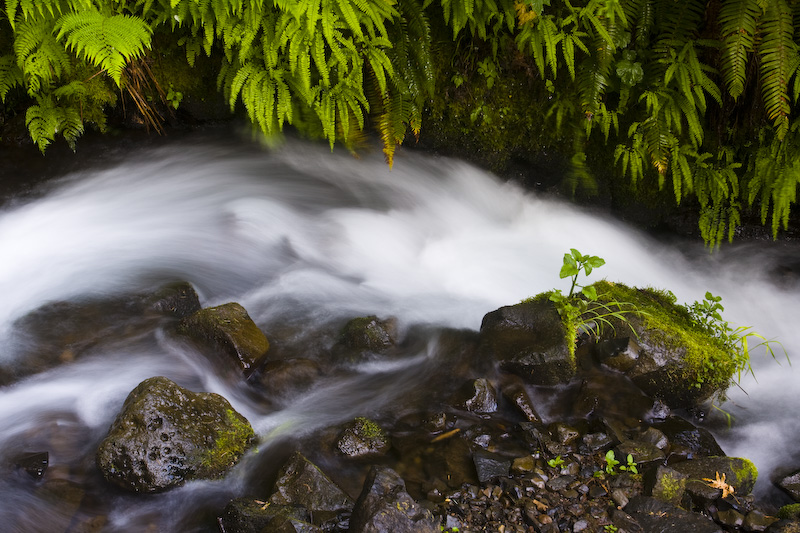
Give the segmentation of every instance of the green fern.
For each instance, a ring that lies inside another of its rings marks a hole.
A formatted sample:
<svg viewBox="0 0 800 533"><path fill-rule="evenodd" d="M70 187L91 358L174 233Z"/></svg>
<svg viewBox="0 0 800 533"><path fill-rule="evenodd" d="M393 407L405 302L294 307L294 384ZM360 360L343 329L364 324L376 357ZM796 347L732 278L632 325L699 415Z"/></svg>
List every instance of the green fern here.
<svg viewBox="0 0 800 533"><path fill-rule="evenodd" d="M140 57L150 48L152 29L140 18L122 14L107 16L95 9L79 12L67 13L59 18L56 22L57 39L66 38L67 46L80 56L106 72L120 86L123 69L129 61Z"/></svg>
<svg viewBox="0 0 800 533"><path fill-rule="evenodd" d="M730 95L735 99L743 94L746 78L746 70L749 60L749 56L754 50L758 22L761 12L759 5L759 0L727 0L722 3L719 15L720 33L722 44L720 65L724 81Z"/></svg>
<svg viewBox="0 0 800 533"><path fill-rule="evenodd" d="M760 66L761 90L768 118L772 120L779 140L785 136L789 129L790 101L788 90L790 80L795 74L799 63L797 50L797 46L793 40L794 30L792 22L792 12L785 0L769 0L761 25L763 37L758 47L758 52L761 59Z"/></svg>
<svg viewBox="0 0 800 533"><path fill-rule="evenodd" d="M78 110L72 107L64 107L57 105L50 96L37 98L37 103L29 107L26 114L26 124L34 142L42 152L52 143L57 135L61 134L67 141L70 147L74 149L76 140L83 134L83 124Z"/></svg>

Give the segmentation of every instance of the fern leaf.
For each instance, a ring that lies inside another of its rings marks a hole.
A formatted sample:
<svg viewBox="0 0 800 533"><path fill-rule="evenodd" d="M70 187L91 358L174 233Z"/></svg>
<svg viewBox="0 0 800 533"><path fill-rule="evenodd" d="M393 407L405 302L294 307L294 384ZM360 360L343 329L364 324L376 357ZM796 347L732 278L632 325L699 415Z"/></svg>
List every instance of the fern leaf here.
<svg viewBox="0 0 800 533"><path fill-rule="evenodd" d="M23 86L24 80L22 71L17 64L15 58L12 54L8 54L0 58L0 101L4 102L10 90Z"/></svg>
<svg viewBox="0 0 800 533"><path fill-rule="evenodd" d="M89 10L78 13L69 13L60 17L56 22L57 40L66 37L67 46L96 66L104 69L117 85L120 85L122 72L128 61L141 57L146 49L150 48L152 30L147 23L137 17L122 14L106 16L97 10Z"/></svg>
<svg viewBox="0 0 800 533"><path fill-rule="evenodd" d="M722 38L722 46L720 63L723 80L732 98L736 99L743 93L749 54L754 50L755 37L757 30L757 20L761 12L758 0L724 0L719 13L720 34Z"/></svg>
<svg viewBox="0 0 800 533"><path fill-rule="evenodd" d="M760 71L763 98L767 115L772 120L779 139L783 139L788 131L790 108L788 86L791 77L797 69L797 50L793 38L792 11L784 0L772 0L768 5L762 24L763 39L759 45L758 52L761 58Z"/></svg>

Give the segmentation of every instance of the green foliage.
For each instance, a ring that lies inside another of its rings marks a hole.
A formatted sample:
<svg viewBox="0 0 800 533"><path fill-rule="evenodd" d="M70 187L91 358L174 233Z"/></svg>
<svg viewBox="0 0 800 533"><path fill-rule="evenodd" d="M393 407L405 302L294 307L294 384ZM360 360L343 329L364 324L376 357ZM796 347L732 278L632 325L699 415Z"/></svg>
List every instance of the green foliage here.
<svg viewBox="0 0 800 533"><path fill-rule="evenodd" d="M564 462L563 458L559 455L557 457L548 460L547 463L550 467L554 468L558 468L564 464Z"/></svg>
<svg viewBox="0 0 800 533"><path fill-rule="evenodd" d="M697 301L686 307L690 317L693 322L720 341L733 357L734 370L737 382L741 381L742 373L754 375L751 363L751 350L762 347L771 355L773 359L777 360L773 345L783 346L775 340L769 340L749 327L742 326L734 328L722 318L723 307L721 303L722 298L707 291L702 302ZM756 346L752 345L751 341L756 341ZM788 354L784 351L788 361Z"/></svg>
<svg viewBox="0 0 800 533"><path fill-rule="evenodd" d="M619 460L616 459L614 450L608 450L604 458L606 465L604 469L605 473L613 476L618 474L617 469L618 467L620 471L627 471L633 474L638 474L638 470L637 465L631 454L627 454L626 461L623 465Z"/></svg>

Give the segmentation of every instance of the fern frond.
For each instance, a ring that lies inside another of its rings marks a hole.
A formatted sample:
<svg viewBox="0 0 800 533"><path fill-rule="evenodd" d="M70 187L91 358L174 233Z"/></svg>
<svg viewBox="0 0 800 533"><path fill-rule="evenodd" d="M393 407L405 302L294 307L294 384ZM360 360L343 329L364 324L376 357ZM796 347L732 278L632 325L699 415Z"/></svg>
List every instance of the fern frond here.
<svg viewBox="0 0 800 533"><path fill-rule="evenodd" d="M148 24L140 18L122 14L107 16L98 10L94 9L75 13L69 13L62 16L56 21L57 39L66 38L66 43L79 56L83 57L96 66L105 70L119 86L122 72L128 61L139 58L150 48L152 31Z"/></svg>
<svg viewBox="0 0 800 533"><path fill-rule="evenodd" d="M17 64L22 71L29 95L35 96L44 88L48 87L54 80L69 72L71 68L69 55L57 41L52 33L53 23L52 19L31 19L18 23L14 47Z"/></svg>
<svg viewBox="0 0 800 533"><path fill-rule="evenodd" d="M760 68L761 90L767 116L772 121L779 139L783 139L789 128L790 103L788 91L788 85L798 66L797 47L793 39L794 30L792 22L792 12L785 0L771 0L764 15L761 26L763 37L758 47L758 53L761 59Z"/></svg>
<svg viewBox="0 0 800 533"><path fill-rule="evenodd" d="M721 58L720 62L722 77L730 95L736 100L744 90L748 55L754 51L755 38L757 31L757 25L761 10L759 6L759 0L725 0L722 4L719 15L720 33L722 40Z"/></svg>
<svg viewBox="0 0 800 533"><path fill-rule="evenodd" d="M78 111L71 107L61 107L56 105L50 96L37 99L37 104L29 107L26 113L26 124L34 142L43 153L52 142L60 132L74 150L76 140L83 132L83 124Z"/></svg>
<svg viewBox="0 0 800 533"><path fill-rule="evenodd" d="M23 86L24 80L22 71L17 64L16 59L11 53L0 57L0 101L4 102L10 90Z"/></svg>

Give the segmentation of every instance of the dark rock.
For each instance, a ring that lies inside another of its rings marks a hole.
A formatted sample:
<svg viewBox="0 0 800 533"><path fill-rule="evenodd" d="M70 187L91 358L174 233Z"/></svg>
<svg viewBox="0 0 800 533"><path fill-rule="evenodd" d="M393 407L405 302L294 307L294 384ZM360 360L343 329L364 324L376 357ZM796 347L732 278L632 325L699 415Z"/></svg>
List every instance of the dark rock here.
<svg viewBox="0 0 800 533"><path fill-rule="evenodd" d="M651 469L645 477L645 495L651 496L667 503L678 506L680 503L685 491L688 476L671 468L663 466L659 466L655 469Z"/></svg>
<svg viewBox="0 0 800 533"><path fill-rule="evenodd" d="M777 480L775 481L775 485L782 489L785 492L796 502L800 502L800 469L787 475L782 476Z"/></svg>
<svg viewBox="0 0 800 533"><path fill-rule="evenodd" d="M503 456L483 450L477 450L473 455L473 462L474 462L479 482L487 482L499 477L508 477L511 465L511 461Z"/></svg>
<svg viewBox="0 0 800 533"><path fill-rule="evenodd" d="M310 519L308 511L302 507L271 504L263 501L246 498L237 498L227 504L219 521L225 533L259 533L277 517L286 517L306 521Z"/></svg>
<svg viewBox="0 0 800 533"><path fill-rule="evenodd" d="M675 506L657 499L643 496L634 496L624 508L625 513L629 515L641 526L642 530L648 533L722 533L723 529L703 515L686 511Z"/></svg>
<svg viewBox="0 0 800 533"><path fill-rule="evenodd" d="M651 426L640 434L637 440L651 444L660 450L664 451L669 448L669 440L663 432Z"/></svg>
<svg viewBox="0 0 800 533"><path fill-rule="evenodd" d="M624 463L628 455L631 455L633 459L641 468L645 468L649 465L663 462L665 457L664 452L651 443L637 440L629 440L620 443L617 447L618 453L617 459Z"/></svg>
<svg viewBox="0 0 800 533"><path fill-rule="evenodd" d="M323 533L324 529L309 522L286 516L278 516L258 533Z"/></svg>
<svg viewBox="0 0 800 533"><path fill-rule="evenodd" d="M677 416L672 416L663 422L657 423L652 426L662 432L670 442L670 455L683 455L690 459L702 456L720 456L725 454L709 431L695 426L691 423Z"/></svg>
<svg viewBox="0 0 800 533"><path fill-rule="evenodd" d="M502 370L518 375L528 382L537 385L553 385L567 382L574 377L576 370L575 358L567 343L567 333L560 316L551 301L544 299L527 301L516 305L502 307L485 315L480 329L482 351L499 362Z"/></svg>
<svg viewBox="0 0 800 533"><path fill-rule="evenodd" d="M333 518L341 512L353 510L353 500L315 465L298 452L295 452L281 470L275 483L274 492L269 499L270 503L285 505L300 506L308 510L311 515L314 524L320 524Z"/></svg>
<svg viewBox="0 0 800 533"><path fill-rule="evenodd" d="M518 411L524 415L528 422L541 423L542 419L535 408L527 392L522 384L514 382L506 385L502 389L502 395L507 401L517 407Z"/></svg>
<svg viewBox="0 0 800 533"><path fill-rule="evenodd" d="M594 348L594 352L599 362L613 369L624 373L633 368L639 357L639 346L636 341L628 337L622 337L600 341Z"/></svg>
<svg viewBox="0 0 800 533"><path fill-rule="evenodd" d="M778 512L777 517L781 519L800 520L800 504L789 504L781 507Z"/></svg>
<svg viewBox="0 0 800 533"><path fill-rule="evenodd" d="M748 532L761 532L766 530L768 526L778 520L778 518L765 515L764 513L758 510L753 510L746 515L743 525L743 529ZM796 520L799 517L795 517Z"/></svg>
<svg viewBox="0 0 800 533"><path fill-rule="evenodd" d="M269 343L265 335L252 320L245 309L237 303L229 303L220 306L202 309L181 321L178 331L191 338L205 349L211 350L215 353L222 352L229 359L233 359L238 367L246 373L251 372L262 361L269 348Z"/></svg>
<svg viewBox="0 0 800 533"><path fill-rule="evenodd" d="M765 529L766 533L800 533L800 521L792 520L781 519L773 523Z"/></svg>
<svg viewBox="0 0 800 533"><path fill-rule="evenodd" d="M577 443L578 439L580 439L581 435L580 431L577 429L564 423L558 422L550 426L550 432L554 439L557 443L566 446L571 446Z"/></svg>
<svg viewBox="0 0 800 533"><path fill-rule="evenodd" d="M728 509L724 510L718 510L714 516L716 522L729 528L738 528L743 525L745 517L740 513L734 509Z"/></svg>
<svg viewBox="0 0 800 533"><path fill-rule="evenodd" d="M181 387L164 377L154 377L141 382L129 395L97 452L97 463L107 480L125 489L137 492L158 492L177 486L188 480L218 477L239 460L253 438L253 431L247 420L233 409L225 398L215 393L195 393Z"/></svg>
<svg viewBox="0 0 800 533"><path fill-rule="evenodd" d="M177 318L184 318L200 310L201 308L198 295L191 284L187 282L177 282L164 286L148 299L147 304L148 308L158 313Z"/></svg>
<svg viewBox="0 0 800 533"><path fill-rule="evenodd" d="M380 320L377 316L360 317L352 319L343 327L338 341L333 350L334 355L338 358L354 363L358 362L372 354L384 354L397 343L397 326L396 319L392 318L385 320Z"/></svg>
<svg viewBox="0 0 800 533"><path fill-rule="evenodd" d="M338 440L337 447L344 455L351 457L359 457L384 454L390 449L390 443L388 437L378 424L366 418L360 417L354 420L344 431Z"/></svg>
<svg viewBox="0 0 800 533"><path fill-rule="evenodd" d="M719 456L701 457L696 459L673 464L671 468L685 475L689 478L686 486L686 490L696 502L703 503L715 500L722 494L721 489L711 487L709 480L715 480L724 476L724 482L735 489L734 495L740 497L748 495L754 487L758 474L756 467L748 459Z"/></svg>
<svg viewBox="0 0 800 533"><path fill-rule="evenodd" d="M607 434L602 432L585 434L582 438L581 449L584 453L590 454L601 451L604 452L612 448L616 441Z"/></svg>
<svg viewBox="0 0 800 533"><path fill-rule="evenodd" d="M49 453L45 451L46 452L34 452L23 454L15 458L14 462L17 467L23 470L35 480L41 480L49 465Z"/></svg>
<svg viewBox="0 0 800 533"><path fill-rule="evenodd" d="M269 361L254 372L247 380L251 383L257 383L271 397L287 400L308 389L321 375L320 365L312 360L301 358Z"/></svg>
<svg viewBox="0 0 800 533"><path fill-rule="evenodd" d="M438 519L412 499L406 491L405 484L398 474L389 468L372 466L351 516L349 532L354 533L440 533L440 528Z"/></svg>
<svg viewBox="0 0 800 533"><path fill-rule="evenodd" d="M494 386L485 378L479 378L469 383L466 388L466 394L467 398L463 402L463 407L470 412L481 413L491 413L497 411L497 397Z"/></svg>

